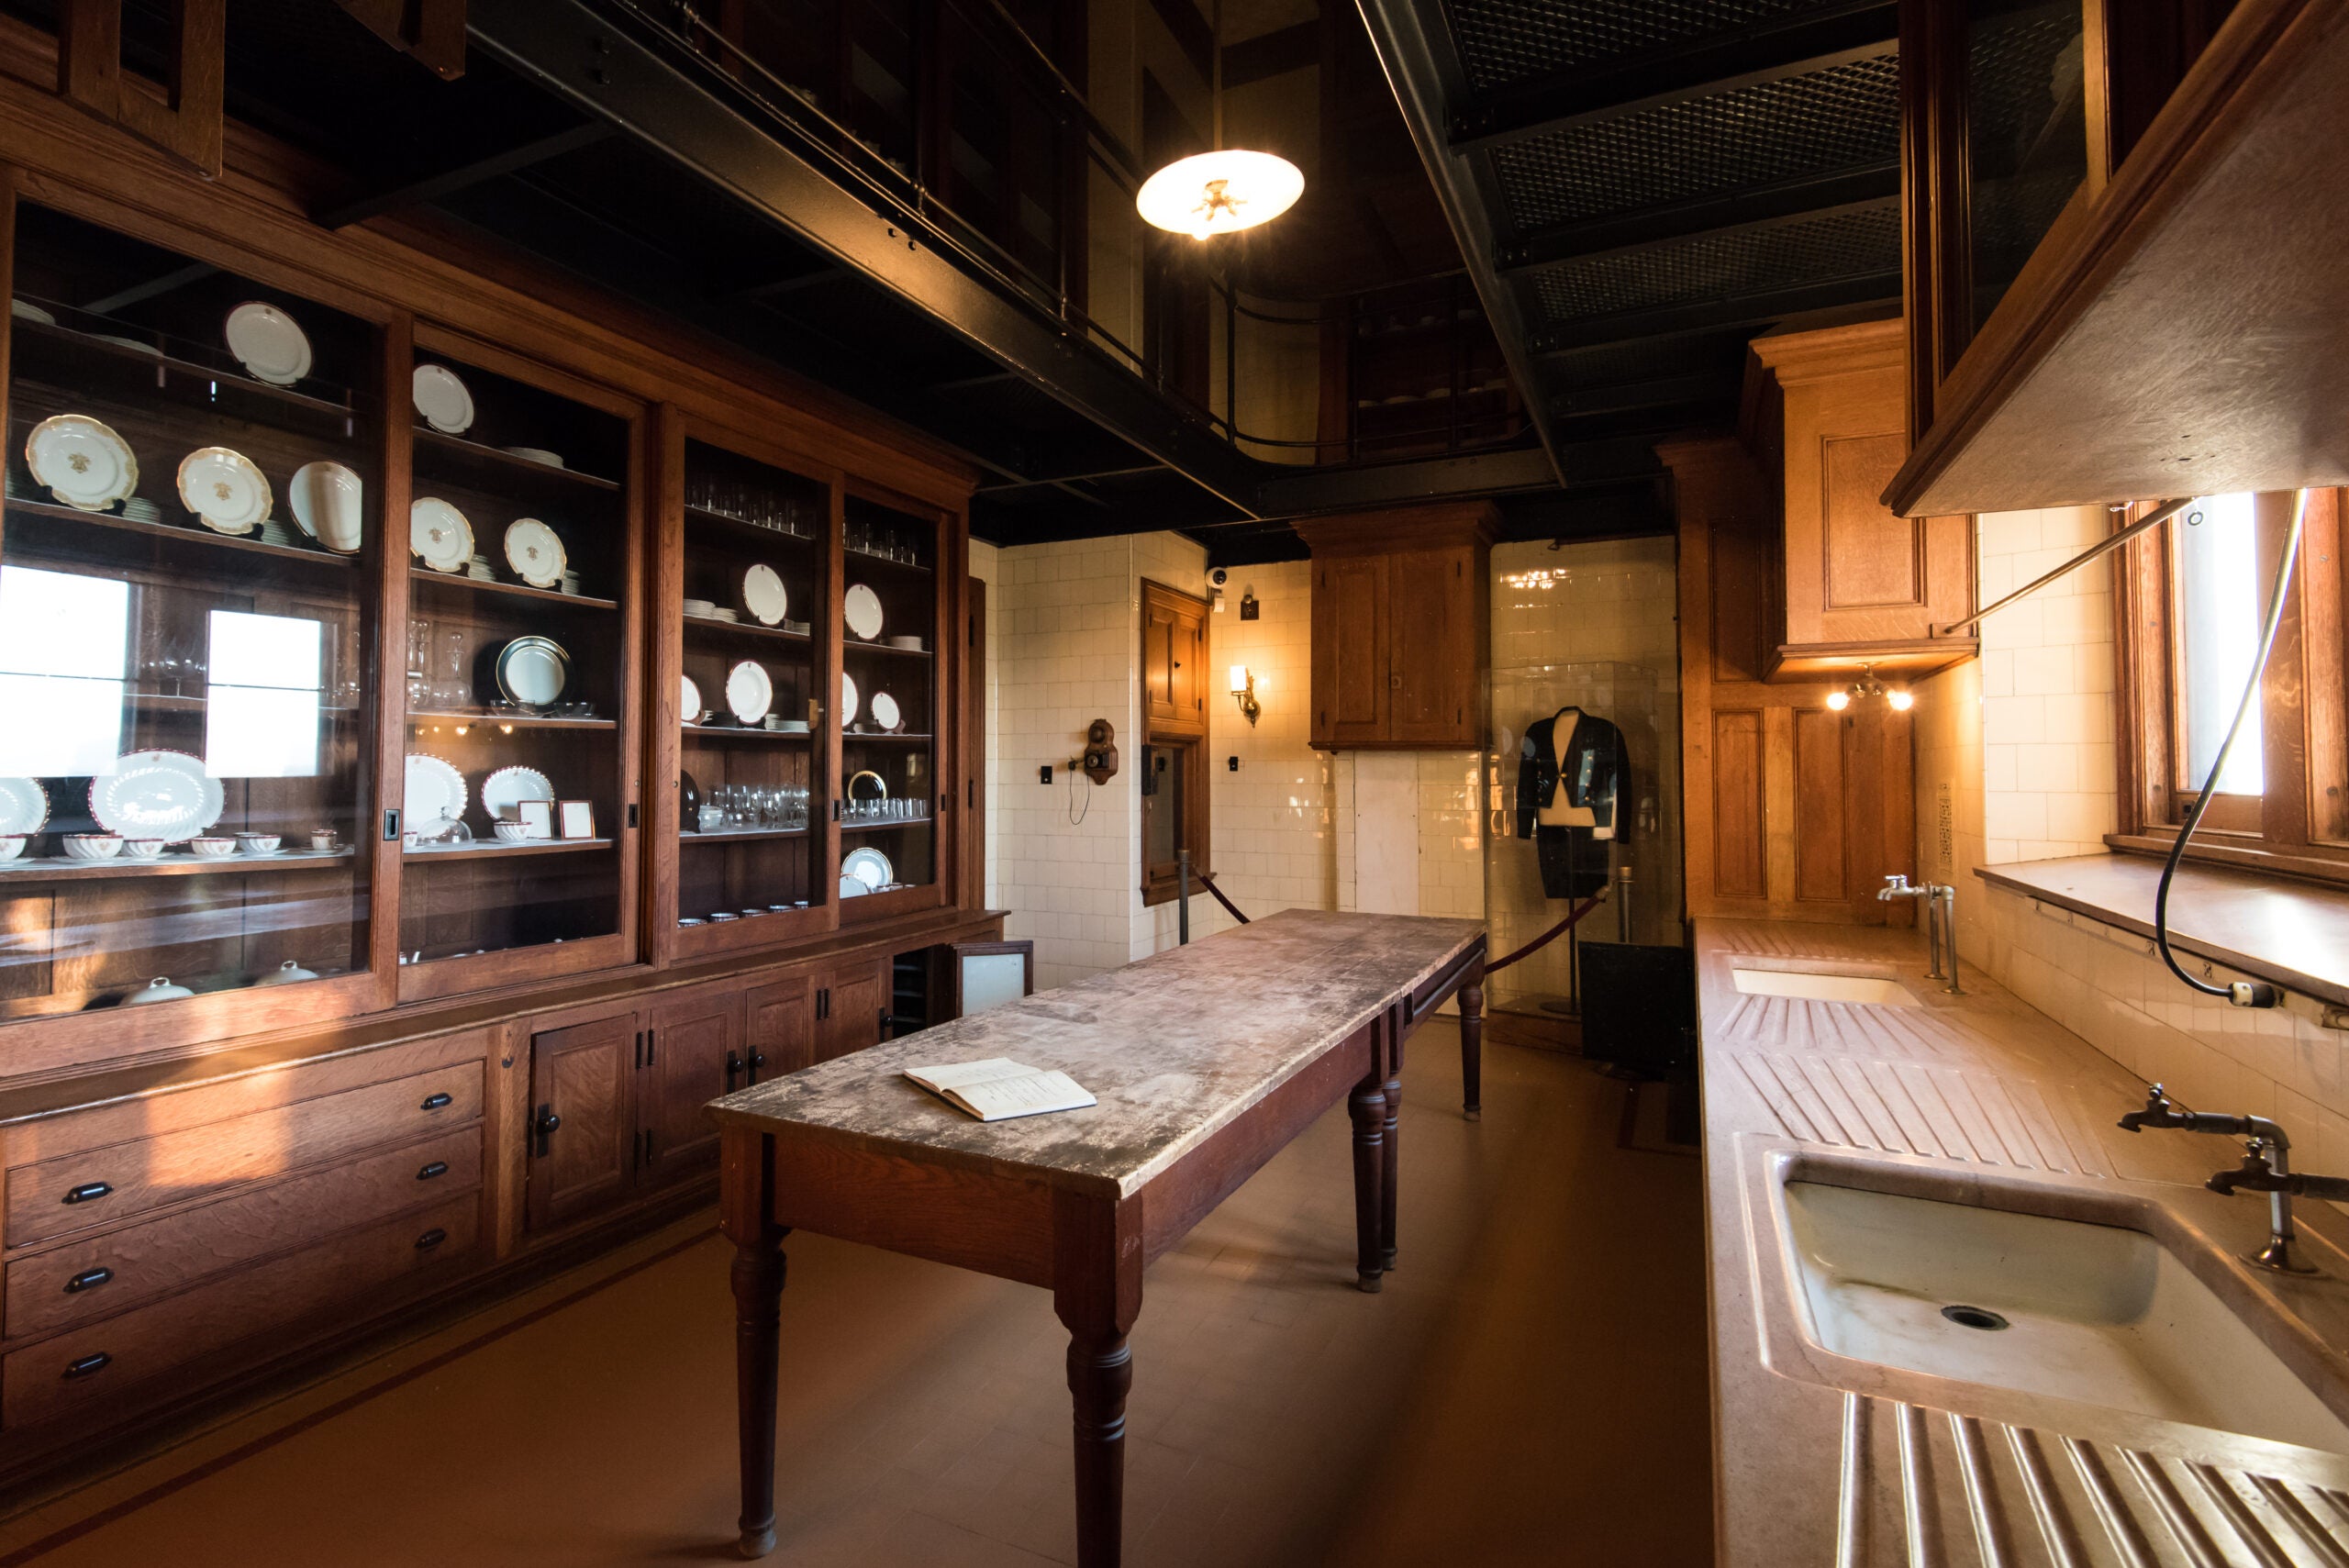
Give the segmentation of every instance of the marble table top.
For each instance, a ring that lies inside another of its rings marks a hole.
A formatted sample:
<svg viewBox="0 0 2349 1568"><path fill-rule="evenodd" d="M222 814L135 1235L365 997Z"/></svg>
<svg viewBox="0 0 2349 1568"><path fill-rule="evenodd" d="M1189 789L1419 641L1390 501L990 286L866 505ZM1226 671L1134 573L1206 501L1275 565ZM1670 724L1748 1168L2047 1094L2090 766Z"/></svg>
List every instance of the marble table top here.
<svg viewBox="0 0 2349 1568"><path fill-rule="evenodd" d="M1020 1173L1046 1182L1130 1195L1375 1017L1393 998L1435 977L1485 934L1482 922L1464 919L1288 910L1139 962L740 1091L710 1105L721 1126L808 1130L884 1149ZM902 1078L904 1068L1000 1057L1066 1073L1099 1100L1096 1106L987 1124L974 1120Z"/></svg>

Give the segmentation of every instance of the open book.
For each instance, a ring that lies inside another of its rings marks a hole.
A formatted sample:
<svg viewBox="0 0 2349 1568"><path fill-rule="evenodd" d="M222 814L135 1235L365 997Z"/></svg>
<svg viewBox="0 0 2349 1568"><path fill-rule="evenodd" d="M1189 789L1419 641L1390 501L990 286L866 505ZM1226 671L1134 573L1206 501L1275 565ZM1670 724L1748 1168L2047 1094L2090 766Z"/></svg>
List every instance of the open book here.
<svg viewBox="0 0 2349 1568"><path fill-rule="evenodd" d="M975 1062L905 1069L904 1076L980 1120L987 1122L1094 1106L1097 1100L1062 1071L1036 1069L1007 1059L994 1058Z"/></svg>

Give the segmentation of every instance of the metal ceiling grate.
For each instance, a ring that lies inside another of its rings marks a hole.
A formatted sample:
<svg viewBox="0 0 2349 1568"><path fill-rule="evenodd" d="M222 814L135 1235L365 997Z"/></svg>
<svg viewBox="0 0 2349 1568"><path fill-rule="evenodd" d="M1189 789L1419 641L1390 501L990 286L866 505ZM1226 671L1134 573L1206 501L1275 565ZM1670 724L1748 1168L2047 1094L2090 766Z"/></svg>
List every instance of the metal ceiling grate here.
<svg viewBox="0 0 2349 1568"><path fill-rule="evenodd" d="M1819 0L1449 0L1450 20L1471 85L1480 94L1530 77L1671 48L1766 21L1820 8Z"/></svg>
<svg viewBox="0 0 2349 1568"><path fill-rule="evenodd" d="M1898 55L1888 48L1885 54L1709 97L1686 99L1642 111L1582 124L1496 150L1492 161L1514 225L1520 233L1564 223L1893 161L1898 156Z"/></svg>
<svg viewBox="0 0 2349 1568"><path fill-rule="evenodd" d="M1811 284L1899 270L1901 250L1898 204L1887 203L1765 228L1702 235L1670 244L1561 263L1530 274L1532 296L1546 324L1739 297Z"/></svg>

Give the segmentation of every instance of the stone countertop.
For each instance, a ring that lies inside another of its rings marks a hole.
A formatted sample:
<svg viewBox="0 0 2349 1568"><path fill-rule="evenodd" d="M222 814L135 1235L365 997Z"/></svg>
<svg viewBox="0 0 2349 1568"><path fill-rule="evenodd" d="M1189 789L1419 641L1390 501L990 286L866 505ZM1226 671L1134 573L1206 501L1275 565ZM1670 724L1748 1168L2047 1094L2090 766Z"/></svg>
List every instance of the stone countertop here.
<svg viewBox="0 0 2349 1568"><path fill-rule="evenodd" d="M2137 1224L2196 1252L2191 1267L2275 1351L2349 1411L2349 1224L2324 1204L2299 1203L2304 1247L2328 1278L2284 1281L2233 1261L2266 1239L2266 1201L2210 1194L2200 1184L2240 1156L2232 1140L2176 1131L2121 1132L2116 1118L2143 1101L2142 1083L1969 965L1958 997L1922 979L1923 944L1913 931L1707 918L1697 923L1714 1400L1717 1562L1731 1568L2145 1568L2349 1564L2349 1457L2035 1394L2012 1393L1844 1360L1816 1344L1779 1237L1775 1185L1800 1167L1806 1179L1979 1200L2074 1218ZM1918 1000L1914 1006L1854 1005L1741 993L1733 969L1811 969L1898 979Z"/></svg>
<svg viewBox="0 0 2349 1568"><path fill-rule="evenodd" d="M724 1125L805 1129L880 1150L1022 1174L1055 1184L1128 1195L1371 1019L1389 1000L1438 976L1485 934L1480 921L1290 910L1116 969L760 1084L713 1102L711 1110ZM978 1122L902 1078L904 1068L995 1058L1064 1072L1098 1099L1097 1106L991 1123Z"/></svg>

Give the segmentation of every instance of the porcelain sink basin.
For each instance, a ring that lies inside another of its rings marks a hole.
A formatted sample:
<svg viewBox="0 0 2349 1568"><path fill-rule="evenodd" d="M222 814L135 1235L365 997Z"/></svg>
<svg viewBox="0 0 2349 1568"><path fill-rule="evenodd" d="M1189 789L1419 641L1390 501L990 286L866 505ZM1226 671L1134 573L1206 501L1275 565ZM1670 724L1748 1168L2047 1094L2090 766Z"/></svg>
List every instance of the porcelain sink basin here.
<svg viewBox="0 0 2349 1568"><path fill-rule="evenodd" d="M1796 1179L1783 1185L1787 1257L1817 1342L1831 1352L1864 1362L2036 1396L2052 1396L2336 1452L2349 1451L2349 1429L2186 1264L2154 1237L2135 1229Z"/></svg>
<svg viewBox="0 0 2349 1568"><path fill-rule="evenodd" d="M1811 1000L1908 1006L1918 1006L1918 997L1897 982L1883 978L1810 971L1735 968L1731 971L1737 989L1742 994L1781 996Z"/></svg>

